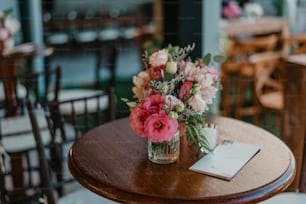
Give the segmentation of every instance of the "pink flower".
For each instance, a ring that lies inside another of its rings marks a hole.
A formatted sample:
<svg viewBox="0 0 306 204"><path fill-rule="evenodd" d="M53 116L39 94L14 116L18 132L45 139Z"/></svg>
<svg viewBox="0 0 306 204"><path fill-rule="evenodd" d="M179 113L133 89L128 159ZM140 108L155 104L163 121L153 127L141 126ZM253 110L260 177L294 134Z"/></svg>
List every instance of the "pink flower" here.
<svg viewBox="0 0 306 204"><path fill-rule="evenodd" d="M156 113L164 113L163 106L165 100L163 96L156 94L154 95L152 95L144 99L144 100L141 104L143 111L145 111L147 115L150 115Z"/></svg>
<svg viewBox="0 0 306 204"><path fill-rule="evenodd" d="M201 114L206 110L207 104L203 99L200 94L194 94L196 95L192 96L188 102L188 103L192 108L192 109L200 114Z"/></svg>
<svg viewBox="0 0 306 204"><path fill-rule="evenodd" d="M182 99L188 99L186 98L190 97L191 93L192 85L193 87L193 82L189 81L184 81L182 85L179 92L179 98Z"/></svg>
<svg viewBox="0 0 306 204"><path fill-rule="evenodd" d="M241 14L241 10L239 6L236 2L230 2L228 5L223 8L222 13L224 17L228 18L232 18L239 17Z"/></svg>
<svg viewBox="0 0 306 204"><path fill-rule="evenodd" d="M7 29L3 28L2 29L0 25L0 40L2 40L2 41L6 40L10 37L10 33Z"/></svg>
<svg viewBox="0 0 306 204"><path fill-rule="evenodd" d="M168 59L168 52L164 49L153 53L149 58L149 64L154 67L162 65L165 65L167 63Z"/></svg>
<svg viewBox="0 0 306 204"><path fill-rule="evenodd" d="M218 72L212 67L210 67L204 64L201 64L201 68L203 68L209 73L213 76L213 80L216 81L218 80L219 76L218 77Z"/></svg>
<svg viewBox="0 0 306 204"><path fill-rule="evenodd" d="M152 90L146 86L149 84L150 78L149 74L147 72L143 71L139 73L138 76L134 76L133 78L133 82L135 86L132 89L135 96L134 97L139 99L141 101L146 97L150 95Z"/></svg>
<svg viewBox="0 0 306 204"><path fill-rule="evenodd" d="M144 127L145 125L144 131L146 136L153 142L158 142L169 141L172 139L176 132L178 128L178 124L177 120L172 120L165 114L154 114L150 116L149 116L145 122Z"/></svg>
<svg viewBox="0 0 306 204"><path fill-rule="evenodd" d="M174 96L172 95L166 95L165 98L166 111L169 112L175 108L176 106L181 105L179 106L184 106L183 102Z"/></svg>
<svg viewBox="0 0 306 204"><path fill-rule="evenodd" d="M134 110L133 108L130 114L129 119L131 127L139 136L143 137L145 136L144 129L144 123L146 119L147 118L145 114L146 112L143 111L141 105L139 105L134 108Z"/></svg>

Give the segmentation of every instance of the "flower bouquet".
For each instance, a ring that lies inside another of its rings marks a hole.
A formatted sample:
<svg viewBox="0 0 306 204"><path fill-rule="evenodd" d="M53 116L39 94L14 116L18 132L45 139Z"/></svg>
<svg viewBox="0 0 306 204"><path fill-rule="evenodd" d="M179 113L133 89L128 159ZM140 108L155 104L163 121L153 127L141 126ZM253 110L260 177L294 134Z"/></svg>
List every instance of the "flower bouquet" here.
<svg viewBox="0 0 306 204"><path fill-rule="evenodd" d="M226 4L225 2L222 9L222 13L223 17L230 19L236 18L240 17L242 12L241 13L241 9L240 7L236 1L226 1Z"/></svg>
<svg viewBox="0 0 306 204"><path fill-rule="evenodd" d="M8 49L14 47L14 41L12 36L17 32L18 32L20 28L20 24L19 21L18 21L9 14L11 14L13 10L11 9L7 9L3 11L0 11L0 51L4 49Z"/></svg>
<svg viewBox="0 0 306 204"><path fill-rule="evenodd" d="M176 160L178 156L177 152L179 141L179 136L186 136L188 142L196 145L202 151L209 149L207 140L203 134L202 128L205 123L205 115L213 101L219 88L219 77L217 72L210 64L212 58L216 62L222 62L225 58L219 55L213 56L209 53L202 58L193 61L187 56L195 48L194 44L181 48L174 46L170 46L152 53L150 56L146 51L143 56L144 70L132 78L134 84L133 91L135 100L122 99L130 108L131 112L129 118L131 128L141 137L147 137L149 142L149 160L154 161L157 156L157 163L167 163L167 157L172 162ZM165 154L160 157L157 155L161 153Z"/></svg>

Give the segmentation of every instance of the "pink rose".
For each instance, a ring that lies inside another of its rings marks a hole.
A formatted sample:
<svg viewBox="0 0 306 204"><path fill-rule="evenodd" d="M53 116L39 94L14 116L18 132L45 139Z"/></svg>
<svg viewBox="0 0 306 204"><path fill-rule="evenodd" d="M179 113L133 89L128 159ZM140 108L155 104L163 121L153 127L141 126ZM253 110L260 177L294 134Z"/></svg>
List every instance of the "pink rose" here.
<svg viewBox="0 0 306 204"><path fill-rule="evenodd" d="M188 99L186 98L190 97L191 93L192 85L193 87L193 82L189 81L184 81L182 85L179 92L179 98L182 99Z"/></svg>
<svg viewBox="0 0 306 204"><path fill-rule="evenodd" d="M144 127L144 131L146 136L153 142L157 142L170 141L174 136L178 128L178 124L177 120L172 120L165 114L154 114L150 116L149 116L145 122Z"/></svg>
<svg viewBox="0 0 306 204"><path fill-rule="evenodd" d="M154 67L162 65L165 65L167 63L168 59L168 54L166 50L164 49L153 53L149 58L149 64Z"/></svg>

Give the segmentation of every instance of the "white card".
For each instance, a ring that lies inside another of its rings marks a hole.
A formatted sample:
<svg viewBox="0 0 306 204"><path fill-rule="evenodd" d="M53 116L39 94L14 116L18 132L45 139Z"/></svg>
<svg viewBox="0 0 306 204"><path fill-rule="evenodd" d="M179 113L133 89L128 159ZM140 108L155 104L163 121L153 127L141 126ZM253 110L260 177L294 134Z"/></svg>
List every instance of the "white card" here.
<svg viewBox="0 0 306 204"><path fill-rule="evenodd" d="M260 147L258 145L239 142L237 141L224 140L221 144L216 147L214 151L204 156L189 168L190 170L228 180L231 180L237 173L256 153L260 151Z"/></svg>

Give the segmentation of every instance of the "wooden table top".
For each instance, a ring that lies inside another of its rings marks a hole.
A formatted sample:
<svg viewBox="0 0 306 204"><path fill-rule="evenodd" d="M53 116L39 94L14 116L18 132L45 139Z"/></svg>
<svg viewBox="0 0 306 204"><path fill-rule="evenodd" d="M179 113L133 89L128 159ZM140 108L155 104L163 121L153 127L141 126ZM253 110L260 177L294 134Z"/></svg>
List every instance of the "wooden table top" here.
<svg viewBox="0 0 306 204"><path fill-rule="evenodd" d="M31 58L37 56L48 56L52 54L53 54L54 50L52 47L40 46L38 46L32 43L26 43L15 46L14 48L2 51L0 51L0 61L7 60L18 60L22 58Z"/></svg>
<svg viewBox="0 0 306 204"><path fill-rule="evenodd" d="M306 65L306 54L298 54L294 55L289 55L286 60L287 60L287 62L298 64L299 64L305 67Z"/></svg>
<svg viewBox="0 0 306 204"><path fill-rule="evenodd" d="M289 27L287 19L278 17L262 17L254 21L251 21L247 19L236 19L228 21L226 21L222 26L221 24L221 29L228 35L234 37L234 36L245 35L256 35L274 33L280 33L284 36L288 35L289 33Z"/></svg>
<svg viewBox="0 0 306 204"><path fill-rule="evenodd" d="M293 155L287 146L275 136L262 129L247 123L233 119L222 117L215 117L216 122L219 128L219 140L228 139L256 144L261 147L261 151L244 166L232 180L228 181L209 176L188 170L188 168L200 158L196 152L187 146L185 140L182 140L179 159L176 163L164 165L154 164L147 159L147 143L146 139L138 137L131 129L127 118L117 120L97 127L80 138L71 148L69 154L69 168L74 177L85 187L102 196L117 201L127 203L227 203L245 203L262 201L286 189L293 180L295 173L295 161Z"/></svg>

